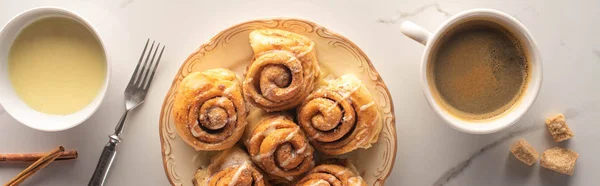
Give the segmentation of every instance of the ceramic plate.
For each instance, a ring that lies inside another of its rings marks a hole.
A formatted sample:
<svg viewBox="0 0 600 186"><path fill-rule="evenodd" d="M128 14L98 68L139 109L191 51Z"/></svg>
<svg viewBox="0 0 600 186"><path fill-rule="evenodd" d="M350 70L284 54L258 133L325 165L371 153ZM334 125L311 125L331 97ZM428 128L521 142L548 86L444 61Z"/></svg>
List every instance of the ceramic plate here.
<svg viewBox="0 0 600 186"><path fill-rule="evenodd" d="M270 19L246 22L229 28L219 33L206 44L201 46L187 58L176 75L163 103L159 125L163 162L164 168L169 181L173 185L192 185L193 174L199 167L208 163L209 152L196 152L183 141L178 135L175 128L171 110L173 105L175 91L183 78L191 72L202 71L213 68L227 68L234 71L239 75L243 74L253 55L249 42L248 35L252 30L264 28L274 28L286 30L307 36L315 42L317 55L321 67L328 70L333 76L338 77L347 73L352 73L362 80L375 98L379 106L379 110L383 117L384 125L378 142L368 149L360 149L342 156L350 159L355 165L368 184L374 186L383 185L392 170L396 153L396 139L394 111L390 94L386 86L365 53L349 40L342 36L334 33L321 26L309 21L294 19Z"/></svg>

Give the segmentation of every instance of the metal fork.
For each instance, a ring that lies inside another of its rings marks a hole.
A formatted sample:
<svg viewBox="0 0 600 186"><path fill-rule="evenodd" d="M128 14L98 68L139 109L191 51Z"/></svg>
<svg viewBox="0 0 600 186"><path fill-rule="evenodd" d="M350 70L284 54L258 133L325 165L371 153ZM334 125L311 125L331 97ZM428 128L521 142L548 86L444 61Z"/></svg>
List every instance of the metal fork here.
<svg viewBox="0 0 600 186"><path fill-rule="evenodd" d="M163 46L156 61L155 60L156 55L160 47L160 43L154 48L155 41L153 41L144 61L144 57L150 40L148 39L134 72L124 92L125 102L125 111L118 123L113 134L109 135L109 142L104 147L96 168L88 185L89 186L100 186L104 185L108 172L112 164L116 154L116 147L121 140L119 135L122 133L128 113L143 103L149 87L151 83L163 53L165 46Z"/></svg>

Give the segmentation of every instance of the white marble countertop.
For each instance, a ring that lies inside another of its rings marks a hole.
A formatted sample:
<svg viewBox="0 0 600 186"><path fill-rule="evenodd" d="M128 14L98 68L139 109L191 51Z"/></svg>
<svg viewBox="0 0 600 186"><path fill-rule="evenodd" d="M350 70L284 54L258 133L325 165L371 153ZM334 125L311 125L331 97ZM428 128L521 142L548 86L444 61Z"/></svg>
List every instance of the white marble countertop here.
<svg viewBox="0 0 600 186"><path fill-rule="evenodd" d="M600 72L600 31L599 0L564 1L486 0L482 1L464 0L419 1L411 0L384 1L300 0L258 1L138 0L61 0L52 2L41 0L23 0L19 1L0 1L0 24L4 24L20 12L37 6L57 6L76 11L94 24L105 41L112 64L112 78L105 101L97 112L87 122L67 131L50 133L37 131L20 124L0 108L0 153L47 151L59 145L79 150L79 160L54 163L25 182L25 185L86 185L93 171L101 151L120 116L123 106L123 91L133 69L142 46L147 37L168 45L146 103L132 113L127 124L117 158L108 178L107 185L169 185L162 166L158 130L159 111L165 94L179 66L190 53L218 32L232 25L252 19L275 17L295 17L311 20L351 39L366 52L385 81L392 94L396 111L398 143L396 163L387 185L595 185L600 168L600 126L596 117L600 115ZM431 111L423 96L419 78L420 58L424 47L402 35L398 29L402 20L410 20L432 31L450 15L472 8L492 8L504 11L520 20L530 31L536 39L544 60L544 82L537 101L521 121L509 129L492 135L474 135L462 133L449 127ZM525 138L540 152L554 146L567 146L580 154L574 176L565 176L541 168L538 164L528 167L516 161L509 153L509 145L519 137ZM563 111L576 135L566 143L555 144L544 129L544 118ZM17 164L0 165L0 182L5 183L26 166Z"/></svg>

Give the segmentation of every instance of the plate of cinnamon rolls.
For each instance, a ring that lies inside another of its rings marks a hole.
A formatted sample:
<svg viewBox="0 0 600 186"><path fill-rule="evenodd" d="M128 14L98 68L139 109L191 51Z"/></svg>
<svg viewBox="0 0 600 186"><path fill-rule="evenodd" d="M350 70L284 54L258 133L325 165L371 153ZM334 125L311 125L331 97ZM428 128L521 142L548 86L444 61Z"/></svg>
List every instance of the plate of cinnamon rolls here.
<svg viewBox="0 0 600 186"><path fill-rule="evenodd" d="M310 21L294 19L269 19L251 21L239 24L222 31L190 55L180 68L163 103L159 125L164 169L172 185L216 186L275 185L324 186L328 185L347 186L367 186L383 185L392 170L396 153L396 136L393 104L387 87L364 52L348 39Z"/></svg>

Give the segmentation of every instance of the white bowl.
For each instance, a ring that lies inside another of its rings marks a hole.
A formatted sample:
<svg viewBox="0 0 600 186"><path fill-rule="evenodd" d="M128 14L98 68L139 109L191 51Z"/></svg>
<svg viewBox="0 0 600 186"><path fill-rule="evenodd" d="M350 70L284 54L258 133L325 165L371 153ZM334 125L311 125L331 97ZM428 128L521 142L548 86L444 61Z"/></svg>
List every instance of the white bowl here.
<svg viewBox="0 0 600 186"><path fill-rule="evenodd" d="M105 95L109 83L110 73L110 63L105 51L107 51L97 31L90 23L80 16L73 12L61 8L51 7L41 7L28 10L15 17L3 27L0 33L0 103L9 114L21 123L27 126L38 130L47 131L62 131L76 126L86 120L97 110ZM78 22L87 27L96 37L103 49L106 61L106 76L100 91L94 99L84 108L74 113L66 115L56 115L41 113L31 108L18 97L11 84L8 73L8 55L13 42L23 28L35 21L46 17L62 17L69 18Z"/></svg>

